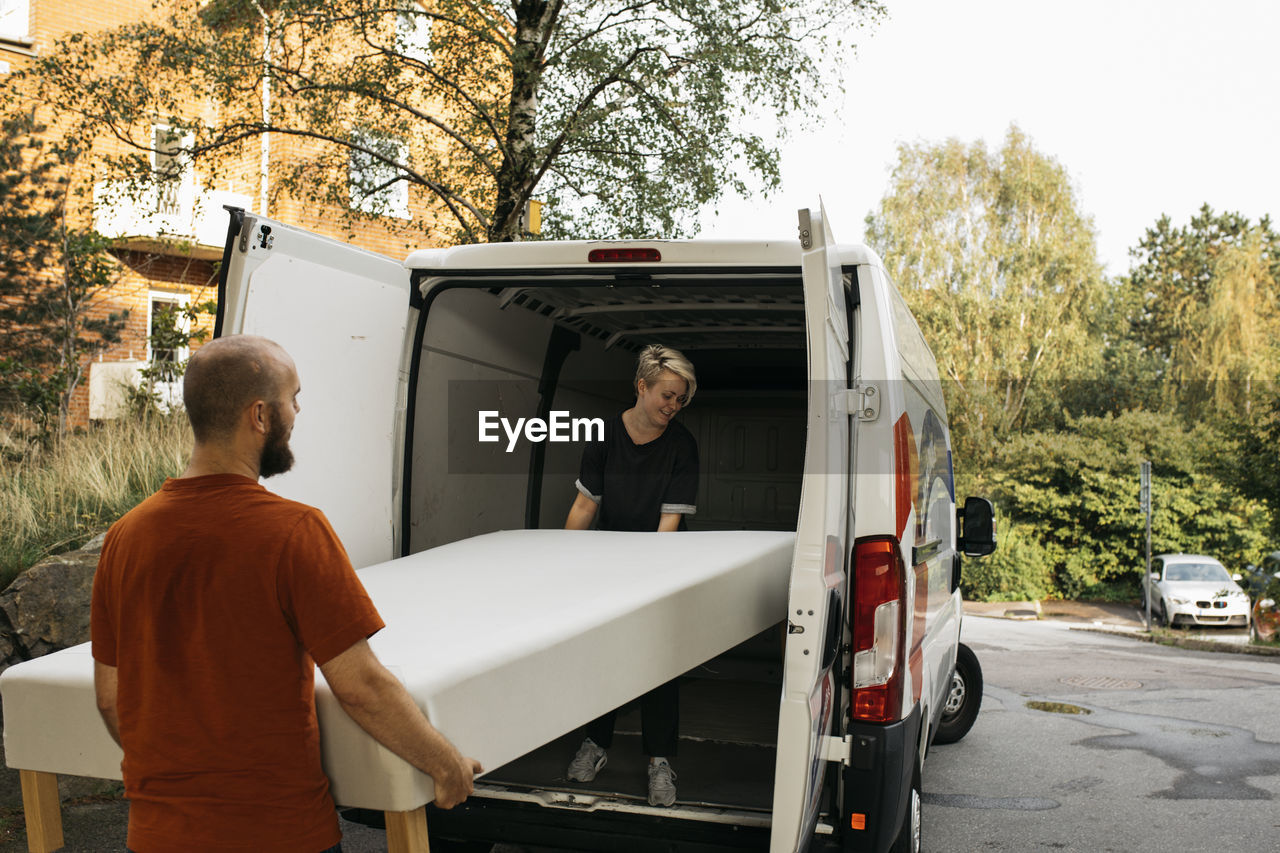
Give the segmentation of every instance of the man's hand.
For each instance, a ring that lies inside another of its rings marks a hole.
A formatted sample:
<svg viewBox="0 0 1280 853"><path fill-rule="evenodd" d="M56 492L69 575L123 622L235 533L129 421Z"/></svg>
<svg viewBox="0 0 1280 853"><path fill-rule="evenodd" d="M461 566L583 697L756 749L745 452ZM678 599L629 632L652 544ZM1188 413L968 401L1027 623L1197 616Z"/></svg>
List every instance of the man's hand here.
<svg viewBox="0 0 1280 853"><path fill-rule="evenodd" d="M483 770L479 762L474 759L463 756L455 750L456 761L449 762L453 765L439 775L431 774L435 785L435 806L444 809L449 809L463 802L474 791L474 777Z"/></svg>
<svg viewBox="0 0 1280 853"><path fill-rule="evenodd" d="M442 808L450 808L462 802L472 793L474 776L484 770L477 760L465 757L430 723L401 683L379 662L366 640L361 640L319 667L341 705L357 724L390 750L432 778L436 789L435 803Z"/></svg>

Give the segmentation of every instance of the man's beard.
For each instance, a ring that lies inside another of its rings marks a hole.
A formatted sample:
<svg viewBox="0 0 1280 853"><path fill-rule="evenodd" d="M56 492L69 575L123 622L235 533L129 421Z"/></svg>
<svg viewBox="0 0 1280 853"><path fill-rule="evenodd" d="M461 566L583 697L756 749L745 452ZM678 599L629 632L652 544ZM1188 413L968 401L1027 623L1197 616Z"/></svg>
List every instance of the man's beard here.
<svg viewBox="0 0 1280 853"><path fill-rule="evenodd" d="M260 456L259 475L265 479L286 472L292 467L294 460L283 425L278 404L269 402L270 420L265 444Z"/></svg>

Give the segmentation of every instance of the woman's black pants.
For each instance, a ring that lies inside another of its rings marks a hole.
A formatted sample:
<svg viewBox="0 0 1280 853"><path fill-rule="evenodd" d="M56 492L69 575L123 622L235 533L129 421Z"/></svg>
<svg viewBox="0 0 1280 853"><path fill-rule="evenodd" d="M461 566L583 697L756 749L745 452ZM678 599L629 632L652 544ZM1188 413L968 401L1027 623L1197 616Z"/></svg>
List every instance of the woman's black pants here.
<svg viewBox="0 0 1280 853"><path fill-rule="evenodd" d="M679 692L678 679L674 679L643 695L640 700L641 712L643 753L648 756L674 757L677 753L679 722ZM589 723L586 730L587 736L602 748L609 749L612 743L617 713L615 709Z"/></svg>

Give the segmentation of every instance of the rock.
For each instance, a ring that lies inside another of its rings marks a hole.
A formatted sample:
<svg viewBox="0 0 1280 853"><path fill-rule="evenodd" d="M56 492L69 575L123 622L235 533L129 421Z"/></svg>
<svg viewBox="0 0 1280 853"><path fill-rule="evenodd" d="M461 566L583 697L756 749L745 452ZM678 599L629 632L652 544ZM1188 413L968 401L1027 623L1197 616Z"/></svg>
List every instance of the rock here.
<svg viewBox="0 0 1280 853"><path fill-rule="evenodd" d="M100 554L107 533L104 531L91 539L82 546L79 551L86 553Z"/></svg>
<svg viewBox="0 0 1280 853"><path fill-rule="evenodd" d="M102 542L100 535L81 549L42 560L18 577L0 596L0 633L6 635L0 639L0 667L86 642L90 635L90 607L92 586Z"/></svg>
<svg viewBox="0 0 1280 853"><path fill-rule="evenodd" d="M3 612L4 611L0 611L0 672L15 659L15 647L13 642L11 626L7 625L7 620Z"/></svg>

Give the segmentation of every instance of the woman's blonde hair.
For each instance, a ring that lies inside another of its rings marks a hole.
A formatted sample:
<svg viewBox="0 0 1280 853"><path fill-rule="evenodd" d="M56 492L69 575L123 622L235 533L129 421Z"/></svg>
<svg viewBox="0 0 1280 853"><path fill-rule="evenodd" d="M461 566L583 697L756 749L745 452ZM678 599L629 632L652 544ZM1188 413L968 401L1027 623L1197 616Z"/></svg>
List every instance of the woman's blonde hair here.
<svg viewBox="0 0 1280 853"><path fill-rule="evenodd" d="M638 394L638 383L642 380L651 385L658 380L664 371L670 371L686 381L687 387L686 399L682 405L687 406L693 399L697 385L694 367L680 351L665 346L653 344L645 347L639 354L634 384Z"/></svg>

